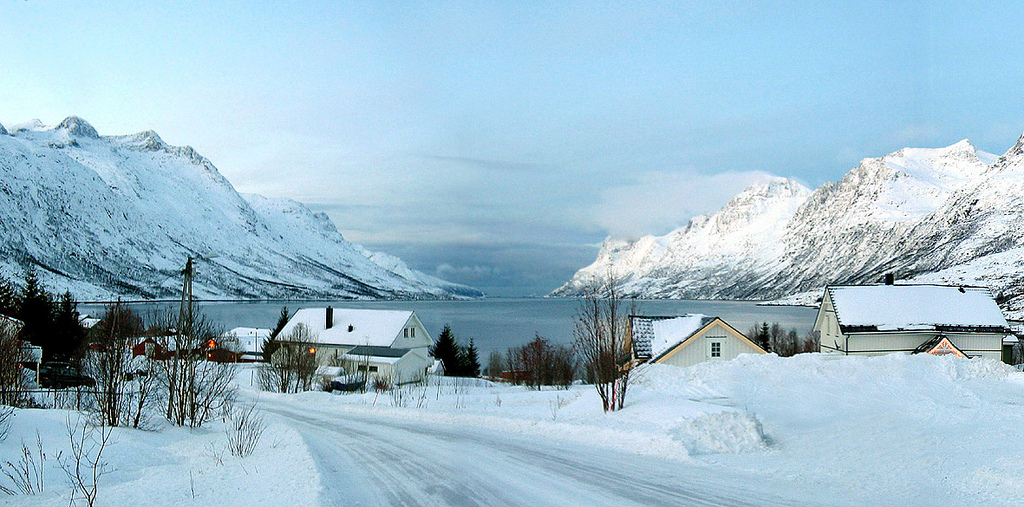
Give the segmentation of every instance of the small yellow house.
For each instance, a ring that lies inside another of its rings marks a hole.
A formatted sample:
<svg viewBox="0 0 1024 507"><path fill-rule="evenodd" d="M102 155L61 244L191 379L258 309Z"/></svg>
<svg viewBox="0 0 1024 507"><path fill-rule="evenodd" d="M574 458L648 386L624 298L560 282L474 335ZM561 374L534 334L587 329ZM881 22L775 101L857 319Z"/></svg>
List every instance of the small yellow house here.
<svg viewBox="0 0 1024 507"><path fill-rule="evenodd" d="M744 353L764 354L765 351L720 318L696 314L672 317L660 316L630 316L628 333L632 348L634 364L652 363L665 364L686 367L706 361L730 360Z"/></svg>

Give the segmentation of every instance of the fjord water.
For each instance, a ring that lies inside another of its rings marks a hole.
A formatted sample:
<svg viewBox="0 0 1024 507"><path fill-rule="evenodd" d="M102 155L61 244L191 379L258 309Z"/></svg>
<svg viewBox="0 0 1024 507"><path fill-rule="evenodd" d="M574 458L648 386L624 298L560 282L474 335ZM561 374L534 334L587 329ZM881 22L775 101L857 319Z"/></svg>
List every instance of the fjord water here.
<svg viewBox="0 0 1024 507"><path fill-rule="evenodd" d="M576 299L506 298L459 301L270 301L244 302L200 302L196 304L206 316L226 330L236 327L273 328L284 305L292 312L301 308L320 307L413 310L435 339L445 324L449 324L458 339L466 344L472 337L483 359L491 350L503 351L510 347L524 344L533 338L536 332L556 345L572 343L573 319L579 304ZM638 313L646 315L677 315L696 313L720 317L741 332L747 332L753 324L763 322L778 322L786 329L795 328L802 336L813 327L816 310L808 307L786 306L759 306L756 302L742 301L668 300L637 300ZM132 309L148 321L168 312L178 312L178 302L144 302L131 304ZM103 313L103 305L83 304L78 306L81 313L98 316Z"/></svg>

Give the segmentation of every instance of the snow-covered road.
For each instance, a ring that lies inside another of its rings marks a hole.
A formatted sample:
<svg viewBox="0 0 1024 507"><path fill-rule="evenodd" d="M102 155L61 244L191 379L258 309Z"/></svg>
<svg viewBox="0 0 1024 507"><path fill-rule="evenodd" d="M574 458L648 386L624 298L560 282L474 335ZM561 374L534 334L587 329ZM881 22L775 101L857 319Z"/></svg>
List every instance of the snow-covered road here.
<svg viewBox="0 0 1024 507"><path fill-rule="evenodd" d="M282 402L265 403L262 409L288 423L302 435L320 470L322 486L320 498L323 505L763 505L808 505L806 497L797 502L778 496L778 484L767 485L755 478L722 468L620 452L552 438L516 435L484 428L469 428L322 409Z"/></svg>

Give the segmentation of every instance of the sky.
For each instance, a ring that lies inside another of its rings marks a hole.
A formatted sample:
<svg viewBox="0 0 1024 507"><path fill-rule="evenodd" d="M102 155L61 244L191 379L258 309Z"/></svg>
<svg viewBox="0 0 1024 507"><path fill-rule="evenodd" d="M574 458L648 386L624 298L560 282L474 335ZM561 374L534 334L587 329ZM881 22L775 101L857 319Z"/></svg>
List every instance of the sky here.
<svg viewBox="0 0 1024 507"><path fill-rule="evenodd" d="M87 119L102 134L124 134L153 129L169 144L190 145L209 158L239 191L295 199L329 215L347 239L404 258L413 268L501 296L544 295L594 259L603 238L666 234L699 213L714 212L744 187L776 174L812 187L838 179L864 158L881 156L904 147L942 147L966 138L985 151L1002 154L1024 130L1024 11L1004 3L881 2L357 2L83 2L0 0L0 122L10 126L37 118L52 126L71 114Z"/></svg>

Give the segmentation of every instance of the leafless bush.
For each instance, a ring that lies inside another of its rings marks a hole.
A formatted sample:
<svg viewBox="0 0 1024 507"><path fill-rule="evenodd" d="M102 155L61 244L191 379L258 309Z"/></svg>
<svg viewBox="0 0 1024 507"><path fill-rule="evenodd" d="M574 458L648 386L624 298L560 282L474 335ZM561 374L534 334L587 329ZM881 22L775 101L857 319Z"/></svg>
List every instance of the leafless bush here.
<svg viewBox="0 0 1024 507"><path fill-rule="evenodd" d="M93 427L80 419L78 424L74 425L69 417L66 422L67 432L70 443L70 455L66 456L59 452L56 459L72 487L71 503L74 504L75 496L80 493L90 507L94 506L98 493L98 482L100 477L108 472L106 463L101 461L102 455L112 433L112 428L108 426Z"/></svg>
<svg viewBox="0 0 1024 507"><path fill-rule="evenodd" d="M508 363L512 370L512 379L514 383L524 383L534 389L538 390L543 386L558 386L566 389L576 377L577 363L574 351L570 347L552 345L537 333L532 341L523 346L510 349L506 355Z"/></svg>
<svg viewBox="0 0 1024 507"><path fill-rule="evenodd" d="M188 315L184 312L176 319L171 316L167 317L163 327L173 331L157 341L163 349L169 352L169 359L154 362L166 397L166 417L172 423L181 426L199 427L210 417L230 407L235 395L234 381L236 370L234 363L219 363L207 361L208 344L222 334L218 328L202 314ZM175 322L179 327L173 329Z"/></svg>
<svg viewBox="0 0 1024 507"><path fill-rule="evenodd" d="M26 443L22 442L22 451L20 459L16 462L7 461L0 466L0 470L10 483L10 486L0 484L0 491L9 495L25 494L30 495L44 492L44 466L46 459L39 432L36 431L36 446L33 450Z"/></svg>
<svg viewBox="0 0 1024 507"><path fill-rule="evenodd" d="M228 441L228 450L233 456L244 458L252 454L257 446L266 427L266 423L256 410L256 405L252 404L243 409L232 411L225 429Z"/></svg>
<svg viewBox="0 0 1024 507"><path fill-rule="evenodd" d="M391 377L381 375L383 376L374 376L372 383L372 387L375 391L382 392L392 390L395 384Z"/></svg>
<svg viewBox="0 0 1024 507"><path fill-rule="evenodd" d="M9 432L12 423L12 419L16 410L12 407L0 405L0 441L5 440Z"/></svg>
<svg viewBox="0 0 1024 507"><path fill-rule="evenodd" d="M288 335L279 338L279 347L271 358L269 363L264 364L259 373L259 382L261 389L272 392L291 393L312 390L316 385L316 372L319 365L316 352L317 343L315 335L304 325L300 323Z"/></svg>

